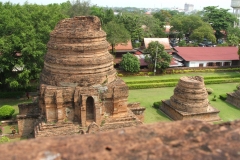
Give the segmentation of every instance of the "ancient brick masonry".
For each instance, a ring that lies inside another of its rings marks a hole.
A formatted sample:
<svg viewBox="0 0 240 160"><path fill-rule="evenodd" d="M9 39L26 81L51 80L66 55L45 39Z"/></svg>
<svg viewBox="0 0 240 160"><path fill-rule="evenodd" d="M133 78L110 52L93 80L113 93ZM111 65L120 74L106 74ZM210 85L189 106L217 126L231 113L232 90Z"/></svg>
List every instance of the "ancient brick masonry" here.
<svg viewBox="0 0 240 160"><path fill-rule="evenodd" d="M133 109L138 115L134 115L128 107L127 99L128 97L128 88L124 81L117 77L116 71L113 67L113 56L108 52L109 44L106 40L106 34L101 28L101 24L99 18L92 16L84 16L80 17L76 17L60 21L50 35L50 39L47 45L48 49L44 61L44 67L40 79L39 107L46 122L77 122L83 127L87 126L94 121L98 125L102 125L103 121L108 123L107 127L112 126L111 121L115 122L116 121L129 124L128 126L137 124L136 121L140 121L137 117L142 117L144 109L139 109L143 112L136 112L136 108L141 107L139 106ZM125 124L119 126L127 126Z"/></svg>
<svg viewBox="0 0 240 160"><path fill-rule="evenodd" d="M195 77L181 77L175 89L174 90L174 95L168 100L163 101L163 105L159 108L164 112L168 115L168 116L174 120L193 119L197 119L207 121L216 121L220 120L219 116L218 115L219 111L213 107L209 105L208 94L206 90L203 77L197 76L193 76Z"/></svg>
<svg viewBox="0 0 240 160"><path fill-rule="evenodd" d="M222 124L213 124L197 121L180 121L176 122L159 123L148 125L142 125L138 127L134 127L118 129L117 130L94 134L59 137L43 138L40 139L26 140L19 142L3 144L0 148L0 160L12 160L16 159L25 160L35 160L52 159L57 160L70 159L90 159L109 160L118 159L123 160L127 159L140 160L170 160L180 159L193 160L203 160L207 159L216 160L240 160L240 155L239 151L240 145L240 134L239 136L240 121L233 122L229 122Z"/></svg>
<svg viewBox="0 0 240 160"><path fill-rule="evenodd" d="M238 86L238 88L235 92L231 93L227 93L227 97L226 101L235 106L239 108L240 108L240 89Z"/></svg>

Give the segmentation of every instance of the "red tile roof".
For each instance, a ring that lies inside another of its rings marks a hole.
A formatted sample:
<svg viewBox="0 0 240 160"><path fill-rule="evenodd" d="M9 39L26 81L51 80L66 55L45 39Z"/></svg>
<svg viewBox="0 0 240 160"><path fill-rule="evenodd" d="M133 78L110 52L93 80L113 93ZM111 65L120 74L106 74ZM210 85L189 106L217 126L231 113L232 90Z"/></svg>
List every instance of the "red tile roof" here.
<svg viewBox="0 0 240 160"><path fill-rule="evenodd" d="M211 61L222 60L239 60L239 57L237 53L238 49L237 47L177 47L175 48L178 52L177 51L178 55L182 57L185 61L206 61L213 60Z"/></svg>

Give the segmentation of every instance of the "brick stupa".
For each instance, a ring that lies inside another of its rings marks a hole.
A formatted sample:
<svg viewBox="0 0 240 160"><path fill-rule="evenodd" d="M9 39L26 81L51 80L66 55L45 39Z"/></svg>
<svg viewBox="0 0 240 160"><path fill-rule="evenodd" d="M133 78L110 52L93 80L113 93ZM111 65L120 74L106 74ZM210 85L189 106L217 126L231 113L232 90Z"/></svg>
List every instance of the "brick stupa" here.
<svg viewBox="0 0 240 160"><path fill-rule="evenodd" d="M219 121L220 119L218 115L219 112L220 111L210 105L208 98L208 94L206 89L205 86L203 77L197 76L193 76L195 77L181 77L175 89L174 90L174 95L169 99L171 100L166 100L162 101L162 106L159 108L172 119L177 120L194 119L206 121Z"/></svg>
<svg viewBox="0 0 240 160"><path fill-rule="evenodd" d="M143 117L144 107L140 107L139 103L127 104L128 92L128 88L124 81L117 76L116 71L113 66L113 56L108 52L109 44L106 40L106 34L101 28L101 24L99 18L94 16L83 16L61 20L50 34L50 39L47 45L48 50L45 56L44 65L40 79L40 83L39 106L41 110L41 114L46 122L52 122L56 123L67 122L76 122L82 127L86 127L93 123L106 129L116 128L137 125L142 123Z"/></svg>

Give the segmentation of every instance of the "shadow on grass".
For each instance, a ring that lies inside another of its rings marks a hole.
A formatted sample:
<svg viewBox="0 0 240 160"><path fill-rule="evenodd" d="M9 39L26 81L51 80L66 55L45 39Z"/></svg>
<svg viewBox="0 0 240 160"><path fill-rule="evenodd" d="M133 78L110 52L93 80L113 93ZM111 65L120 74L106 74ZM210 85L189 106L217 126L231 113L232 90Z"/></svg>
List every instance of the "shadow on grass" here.
<svg viewBox="0 0 240 160"><path fill-rule="evenodd" d="M168 116L159 109L156 109L156 112L161 116L165 118L170 120L171 121L172 121Z"/></svg>
<svg viewBox="0 0 240 160"><path fill-rule="evenodd" d="M227 107L231 107L233 109L240 111L240 108L237 107L228 102L224 101L221 101L226 104Z"/></svg>

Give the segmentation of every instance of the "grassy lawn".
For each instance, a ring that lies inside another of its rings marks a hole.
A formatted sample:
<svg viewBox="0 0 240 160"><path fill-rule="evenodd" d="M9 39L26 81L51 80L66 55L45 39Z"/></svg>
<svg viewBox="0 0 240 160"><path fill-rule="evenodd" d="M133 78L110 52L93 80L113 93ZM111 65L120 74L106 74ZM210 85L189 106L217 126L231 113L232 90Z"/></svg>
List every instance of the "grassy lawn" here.
<svg viewBox="0 0 240 160"><path fill-rule="evenodd" d="M129 102L140 102L142 106L146 107L145 116L145 123L152 123L162 121L170 121L161 111L153 108L152 106L153 102L155 102L170 98L173 94L174 87L169 87L165 88L156 88L148 89L130 90L129 93ZM209 100L212 106L220 110L220 115L219 113L220 118L224 121L229 121L233 120L240 119L240 109L233 106L232 105L217 98L217 101L211 101L212 97L213 99L214 93L217 97L221 94L224 94L229 92L233 92L233 90L237 88L236 87L237 83L228 83L224 84L216 84L206 85L206 87L210 87L214 90L213 94L209 96Z"/></svg>
<svg viewBox="0 0 240 160"><path fill-rule="evenodd" d="M167 79L174 78L179 78L183 76L196 76L196 75L205 77L224 76L222 75L227 76L233 76L240 77L240 72L211 72L207 73L209 72L202 73L204 72L200 72L198 73L194 73L178 74L168 74L164 75L150 76L134 76L120 77L126 82L136 81L151 80Z"/></svg>

